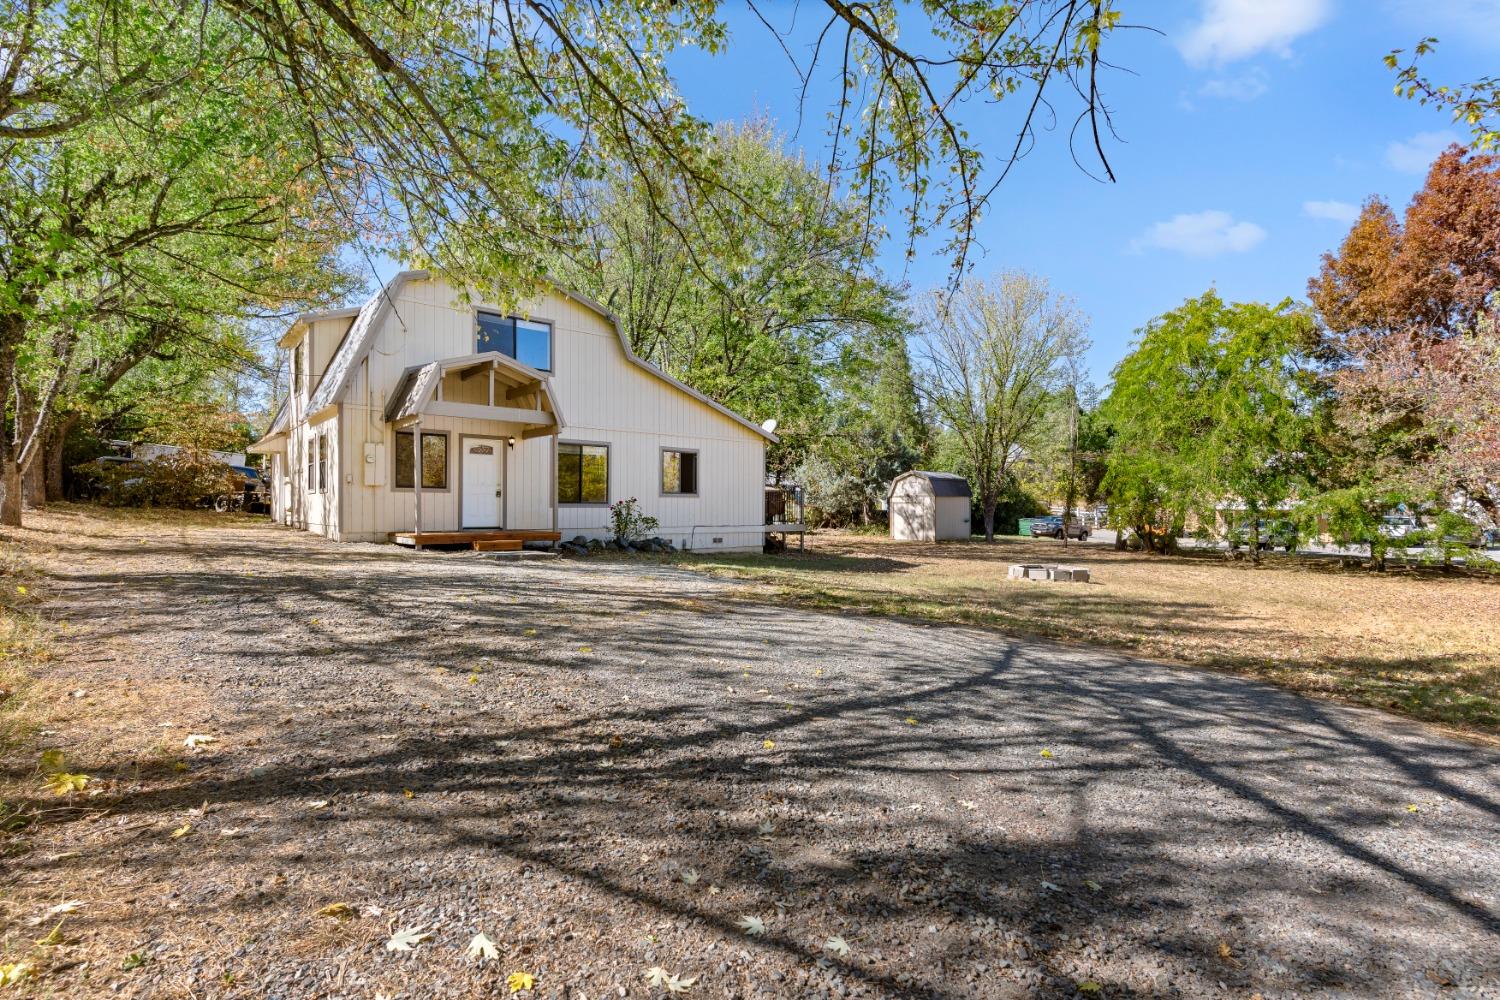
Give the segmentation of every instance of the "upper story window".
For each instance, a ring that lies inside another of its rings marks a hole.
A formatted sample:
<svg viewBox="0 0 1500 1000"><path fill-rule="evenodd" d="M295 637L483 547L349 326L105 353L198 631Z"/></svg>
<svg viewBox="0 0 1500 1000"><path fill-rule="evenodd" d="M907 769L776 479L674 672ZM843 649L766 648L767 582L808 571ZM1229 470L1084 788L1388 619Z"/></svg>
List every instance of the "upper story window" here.
<svg viewBox="0 0 1500 1000"><path fill-rule="evenodd" d="M476 347L478 353L497 351L535 369L548 372L552 371L552 327L550 323L505 316L495 313L479 312L476 319L478 325Z"/></svg>

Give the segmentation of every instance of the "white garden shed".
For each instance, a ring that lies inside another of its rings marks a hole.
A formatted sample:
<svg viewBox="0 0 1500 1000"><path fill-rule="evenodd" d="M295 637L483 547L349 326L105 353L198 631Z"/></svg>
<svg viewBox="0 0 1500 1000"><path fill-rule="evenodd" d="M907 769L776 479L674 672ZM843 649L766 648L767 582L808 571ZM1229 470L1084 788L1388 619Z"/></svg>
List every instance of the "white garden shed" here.
<svg viewBox="0 0 1500 1000"><path fill-rule="evenodd" d="M901 474L893 480L888 497L888 503L891 537L896 540L917 541L967 540L970 536L971 490L967 480L955 474L918 470L913 470Z"/></svg>

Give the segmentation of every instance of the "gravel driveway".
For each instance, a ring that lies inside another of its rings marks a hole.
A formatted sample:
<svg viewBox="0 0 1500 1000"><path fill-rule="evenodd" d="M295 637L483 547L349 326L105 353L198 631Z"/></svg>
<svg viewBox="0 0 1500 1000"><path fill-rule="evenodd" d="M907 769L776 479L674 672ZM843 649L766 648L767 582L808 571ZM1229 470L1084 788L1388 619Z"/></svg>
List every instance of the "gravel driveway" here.
<svg viewBox="0 0 1500 1000"><path fill-rule="evenodd" d="M511 972L534 975L533 997L662 996L644 977L658 966L700 997L1500 997L1500 755L1387 716L1307 700L1252 682L994 633L789 609L760 602L747 586L644 563L579 561L515 564L480 556L331 543L267 525L153 527L64 512L38 520L54 552L49 614L68 622L69 650L45 671L60 705L49 744L97 779L86 809L41 828L34 851L13 865L3 945L11 958L47 906L80 898L37 994L78 997L451 998L503 995ZM387 937L412 926L434 934L407 953L386 950ZM494 940L500 958L482 965L464 953L476 932ZM182 745L189 733L216 737L195 753Z"/></svg>

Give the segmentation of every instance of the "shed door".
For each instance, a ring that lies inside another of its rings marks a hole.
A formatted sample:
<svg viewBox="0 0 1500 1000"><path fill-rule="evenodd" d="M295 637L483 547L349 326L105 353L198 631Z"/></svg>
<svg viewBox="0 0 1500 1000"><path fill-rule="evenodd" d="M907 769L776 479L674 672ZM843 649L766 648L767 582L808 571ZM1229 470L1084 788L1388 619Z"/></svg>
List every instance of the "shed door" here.
<svg viewBox="0 0 1500 1000"><path fill-rule="evenodd" d="M503 526L503 465L504 443L499 439L477 438L464 438L462 466L461 528L494 528Z"/></svg>

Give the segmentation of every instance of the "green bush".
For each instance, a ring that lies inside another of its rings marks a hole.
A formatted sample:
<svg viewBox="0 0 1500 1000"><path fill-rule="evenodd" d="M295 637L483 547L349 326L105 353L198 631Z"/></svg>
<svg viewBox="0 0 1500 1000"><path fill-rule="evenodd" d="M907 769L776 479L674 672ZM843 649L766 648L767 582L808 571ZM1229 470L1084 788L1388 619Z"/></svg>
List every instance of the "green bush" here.
<svg viewBox="0 0 1500 1000"><path fill-rule="evenodd" d="M88 492L101 504L118 507L159 507L192 508L211 505L216 496L242 492L243 478L221 462L193 452L184 451L149 461L125 463L106 463L95 460L75 467L74 471L88 484Z"/></svg>
<svg viewBox="0 0 1500 1000"><path fill-rule="evenodd" d="M627 545L632 542L655 534L660 525L656 518L641 513L637 498L630 498L611 505L609 509L611 521L610 527L617 543L621 545Z"/></svg>

